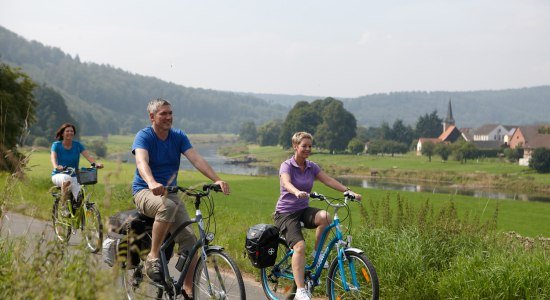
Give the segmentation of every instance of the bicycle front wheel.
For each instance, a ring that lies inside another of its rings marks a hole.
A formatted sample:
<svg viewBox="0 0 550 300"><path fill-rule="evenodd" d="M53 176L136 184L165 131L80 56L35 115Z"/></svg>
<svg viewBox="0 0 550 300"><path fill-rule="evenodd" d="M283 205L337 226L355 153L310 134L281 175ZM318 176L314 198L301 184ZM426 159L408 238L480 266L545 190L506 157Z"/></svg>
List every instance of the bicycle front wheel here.
<svg viewBox="0 0 550 300"><path fill-rule="evenodd" d="M201 259L196 266L193 278L193 299L240 299L245 300L246 298L244 283L239 269L234 261L224 251L216 249L209 249L206 254L207 256L206 262ZM207 279L206 272L209 274Z"/></svg>
<svg viewBox="0 0 550 300"><path fill-rule="evenodd" d="M296 287L291 266L292 256L287 256L287 254L290 250L285 240L279 238L277 254L277 258L274 266L261 269L261 282L264 293L268 299L275 300L293 299L296 291Z"/></svg>
<svg viewBox="0 0 550 300"><path fill-rule="evenodd" d="M141 261L138 267L132 268L126 268L124 267L120 269L121 275L122 284L126 292L127 300L153 299L162 299L163 295L164 289L155 284L147 278L144 272L144 263L145 262Z"/></svg>
<svg viewBox="0 0 550 300"><path fill-rule="evenodd" d="M343 277L338 262L338 258L334 259L329 269L327 279L327 294L331 300L338 299L378 299L379 295L379 284L377 275L373 265L365 255L352 251L345 250L345 258L343 262Z"/></svg>
<svg viewBox="0 0 550 300"><path fill-rule="evenodd" d="M63 217L61 210L62 210L61 199L56 197L53 207L52 212L52 217L54 230L57 237L60 241L64 242L68 242L70 238L71 234L71 217Z"/></svg>
<svg viewBox="0 0 550 300"><path fill-rule="evenodd" d="M86 245L89 250L93 253L97 252L102 248L103 227L100 214L98 208L93 204L86 204L85 212L83 215L83 228L82 228L86 241Z"/></svg>

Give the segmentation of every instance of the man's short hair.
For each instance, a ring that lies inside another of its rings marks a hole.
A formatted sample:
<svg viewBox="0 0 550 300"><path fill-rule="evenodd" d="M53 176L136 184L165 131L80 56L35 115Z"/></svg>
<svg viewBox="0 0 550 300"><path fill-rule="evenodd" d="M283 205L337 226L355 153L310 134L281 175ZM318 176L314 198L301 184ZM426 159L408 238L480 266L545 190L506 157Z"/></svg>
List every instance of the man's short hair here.
<svg viewBox="0 0 550 300"><path fill-rule="evenodd" d="M171 103L168 101L164 99L160 98L157 98L152 100L148 103L147 110L149 114L156 114L161 106L167 105L171 106Z"/></svg>

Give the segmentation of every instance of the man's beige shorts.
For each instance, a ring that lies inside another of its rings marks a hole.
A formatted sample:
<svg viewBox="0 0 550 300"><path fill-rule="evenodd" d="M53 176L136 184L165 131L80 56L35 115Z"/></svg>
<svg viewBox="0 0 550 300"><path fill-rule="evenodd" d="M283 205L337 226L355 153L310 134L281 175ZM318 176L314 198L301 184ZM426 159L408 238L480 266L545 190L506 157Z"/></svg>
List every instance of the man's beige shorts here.
<svg viewBox="0 0 550 300"><path fill-rule="evenodd" d="M189 215L184 205L179 198L176 193L166 195L166 197L162 196L155 196L149 189L143 189L134 195L134 201L139 212L160 222L173 223L170 229L170 233L173 233L177 227L190 219ZM180 253L182 248L183 249L190 251L196 241L196 238L193 232L192 225L188 225L175 239L175 243L179 244Z"/></svg>

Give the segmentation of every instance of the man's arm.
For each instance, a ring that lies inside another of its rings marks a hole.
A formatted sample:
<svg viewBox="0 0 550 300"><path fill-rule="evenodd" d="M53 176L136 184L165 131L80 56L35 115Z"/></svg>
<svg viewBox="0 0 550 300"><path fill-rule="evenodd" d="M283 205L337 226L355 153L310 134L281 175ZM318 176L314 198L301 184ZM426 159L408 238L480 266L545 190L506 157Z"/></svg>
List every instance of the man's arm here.
<svg viewBox="0 0 550 300"><path fill-rule="evenodd" d="M212 168L208 163L194 148L191 148L186 151L183 154L197 170L198 170L205 176L220 186L224 194L229 194L230 192L229 186L226 182L221 180L221 179Z"/></svg>
<svg viewBox="0 0 550 300"><path fill-rule="evenodd" d="M147 183L148 187L153 193L155 195L160 195L164 194L165 187L160 183L157 182L153 176L152 172L149 165L149 156L147 150L138 148L134 150L135 154L136 165L139 173L143 180Z"/></svg>

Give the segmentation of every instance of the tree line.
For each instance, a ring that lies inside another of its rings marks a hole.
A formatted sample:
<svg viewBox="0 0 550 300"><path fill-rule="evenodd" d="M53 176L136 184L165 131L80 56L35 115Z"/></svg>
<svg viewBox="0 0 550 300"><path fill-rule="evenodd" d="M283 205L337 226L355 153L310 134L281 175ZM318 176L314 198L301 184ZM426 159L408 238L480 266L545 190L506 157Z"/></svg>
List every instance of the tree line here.
<svg viewBox="0 0 550 300"><path fill-rule="evenodd" d="M239 135L242 140L257 143L262 146L279 145L285 148L291 147L290 138L295 131L306 131L314 134L316 147L326 149L332 153L345 152L356 154L364 151L365 144L369 142L369 153L373 154L384 153L403 153L409 151L414 140L420 137L438 137L442 131L442 119L438 117L436 109L431 113L419 117L414 128L409 125L405 125L402 120L398 119L391 126L385 121L378 127L368 127L358 126L354 114L345 109L342 101L329 97L328 98L315 100L310 103L305 101L298 101L287 115L284 121L280 119L271 120L257 127L254 121L250 120L242 124Z"/></svg>

